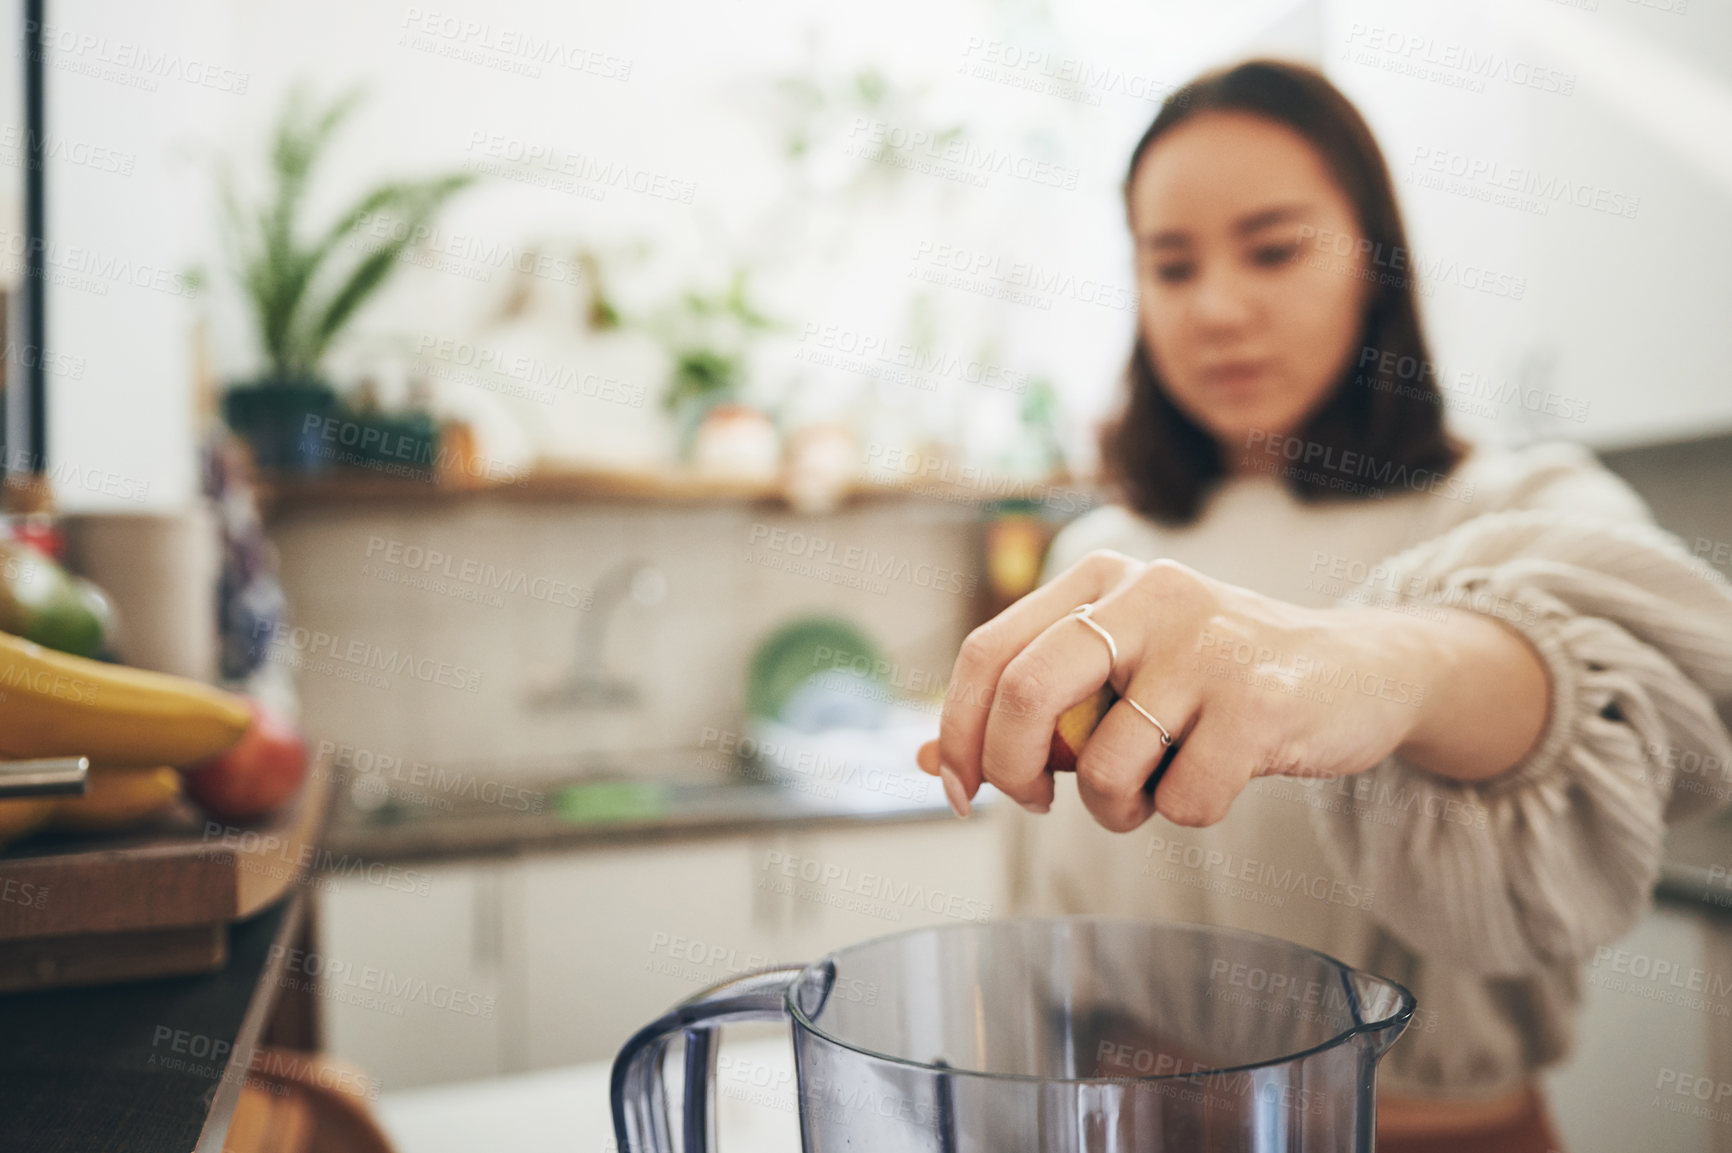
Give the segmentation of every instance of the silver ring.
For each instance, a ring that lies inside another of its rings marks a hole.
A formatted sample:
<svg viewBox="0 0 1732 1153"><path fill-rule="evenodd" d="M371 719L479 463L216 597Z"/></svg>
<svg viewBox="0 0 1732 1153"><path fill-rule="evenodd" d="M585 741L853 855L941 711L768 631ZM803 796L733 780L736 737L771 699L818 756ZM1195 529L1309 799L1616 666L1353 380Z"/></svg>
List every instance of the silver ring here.
<svg viewBox="0 0 1732 1153"><path fill-rule="evenodd" d="M1070 611L1069 615L1080 621L1098 635L1107 645L1111 661L1110 673L1115 670L1118 660L1118 650L1114 637L1092 618L1093 602L1085 602Z"/></svg>
<svg viewBox="0 0 1732 1153"><path fill-rule="evenodd" d="M1130 697L1126 696L1121 698L1136 711L1145 718L1159 730L1163 747L1171 746L1172 742L1171 736L1167 729L1145 708Z"/></svg>

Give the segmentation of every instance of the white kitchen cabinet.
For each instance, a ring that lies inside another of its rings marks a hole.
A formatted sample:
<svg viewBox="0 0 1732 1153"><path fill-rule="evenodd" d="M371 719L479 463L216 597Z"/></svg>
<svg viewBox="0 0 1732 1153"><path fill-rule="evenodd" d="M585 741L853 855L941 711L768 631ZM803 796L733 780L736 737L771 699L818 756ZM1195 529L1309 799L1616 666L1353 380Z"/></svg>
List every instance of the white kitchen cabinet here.
<svg viewBox="0 0 1732 1153"><path fill-rule="evenodd" d="M397 866L391 874L374 869L379 881L322 879L317 895L317 942L290 976L316 978L324 1043L331 1053L354 1062L393 1089L494 1075L508 1070L508 1040L516 1030L512 972L522 967L510 953L518 872L512 863L470 862L461 864Z"/></svg>
<svg viewBox="0 0 1732 1153"><path fill-rule="evenodd" d="M794 956L809 960L839 947L915 927L985 920L1004 913L1006 896L1000 847L1001 824L985 812L977 820L787 833L752 840L750 861L757 922L774 930Z"/></svg>
<svg viewBox="0 0 1732 1153"><path fill-rule="evenodd" d="M656 847L581 852L532 858L524 864L525 1059L529 1068L609 1058L634 1030L706 985L770 964L808 961L836 947L921 924L950 922L958 917L1003 914L997 823L987 814L969 823L945 820L830 828Z"/></svg>
<svg viewBox="0 0 1732 1153"><path fill-rule="evenodd" d="M711 984L781 960L773 936L754 930L747 844L743 838L723 839L536 855L522 862L523 918L514 928L523 935L521 992L527 1007L522 1052L525 1069L610 1058L632 1033L678 1001Z"/></svg>
<svg viewBox="0 0 1732 1153"><path fill-rule="evenodd" d="M319 897L319 948L338 964L337 977L319 999L327 1046L397 1089L610 1058L636 1029L707 985L771 964L811 960L837 947L908 928L1002 916L1005 905L998 823L989 812L972 821L928 820L537 853L513 860L410 867L427 880L424 892L350 882Z"/></svg>

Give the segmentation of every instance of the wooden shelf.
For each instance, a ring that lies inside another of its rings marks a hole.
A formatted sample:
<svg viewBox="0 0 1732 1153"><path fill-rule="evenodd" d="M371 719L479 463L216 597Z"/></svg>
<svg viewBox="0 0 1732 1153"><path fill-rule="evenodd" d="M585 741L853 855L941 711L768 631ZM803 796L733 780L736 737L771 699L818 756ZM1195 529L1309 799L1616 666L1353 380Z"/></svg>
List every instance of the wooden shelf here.
<svg viewBox="0 0 1732 1153"><path fill-rule="evenodd" d="M732 503L789 505L782 482L723 481L673 473L548 467L531 471L518 482L461 484L372 475L357 470L328 473L306 478L281 476L260 478L260 502L268 516L332 505L362 503L437 503L477 500L502 500L536 502L682 504ZM841 502L843 506L886 500L920 501L974 507L1033 493L1035 498L1056 487L1079 494L1093 491L1064 477L1030 484L979 485L919 479L897 485L862 481L848 489Z"/></svg>

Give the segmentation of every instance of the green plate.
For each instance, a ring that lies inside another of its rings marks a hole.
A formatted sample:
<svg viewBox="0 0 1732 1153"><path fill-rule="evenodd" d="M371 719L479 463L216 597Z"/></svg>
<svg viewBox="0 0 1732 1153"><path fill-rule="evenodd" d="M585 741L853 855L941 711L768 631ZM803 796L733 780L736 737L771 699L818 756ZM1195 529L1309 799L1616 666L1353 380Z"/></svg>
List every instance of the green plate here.
<svg viewBox="0 0 1732 1153"><path fill-rule="evenodd" d="M830 617L805 617L783 624L759 645L750 663L747 698L748 711L754 716L779 718L784 705L809 677L835 667L878 668L882 658L877 646L849 621Z"/></svg>

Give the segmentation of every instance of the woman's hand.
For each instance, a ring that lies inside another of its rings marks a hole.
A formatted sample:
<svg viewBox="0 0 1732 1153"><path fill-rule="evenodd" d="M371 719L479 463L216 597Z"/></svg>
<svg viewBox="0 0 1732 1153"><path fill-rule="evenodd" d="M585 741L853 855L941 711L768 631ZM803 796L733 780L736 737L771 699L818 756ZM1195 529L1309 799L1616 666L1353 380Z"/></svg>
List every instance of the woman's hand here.
<svg viewBox="0 0 1732 1153"><path fill-rule="evenodd" d="M1520 636L1477 613L1438 609L1434 618L1376 609L1305 609L1212 579L1173 561L1138 562L1118 553L1099 550L969 634L957 659L937 740L920 749L921 768L942 774L960 812L984 779L1031 811L1046 812L1053 796L1053 778L1044 766L1059 715L1107 684L1148 710L1173 737L1172 758L1151 797L1144 786L1166 753L1159 729L1122 699L1112 706L1081 750L1076 769L1079 795L1100 825L1129 832L1158 812L1178 825L1203 826L1219 822L1252 777L1275 774L1333 777L1362 772L1398 750L1434 772L1469 780L1493 777L1519 762L1540 734L1546 715L1547 679L1543 664ZM1069 614L1086 601L1118 647L1116 665L1103 638Z"/></svg>

